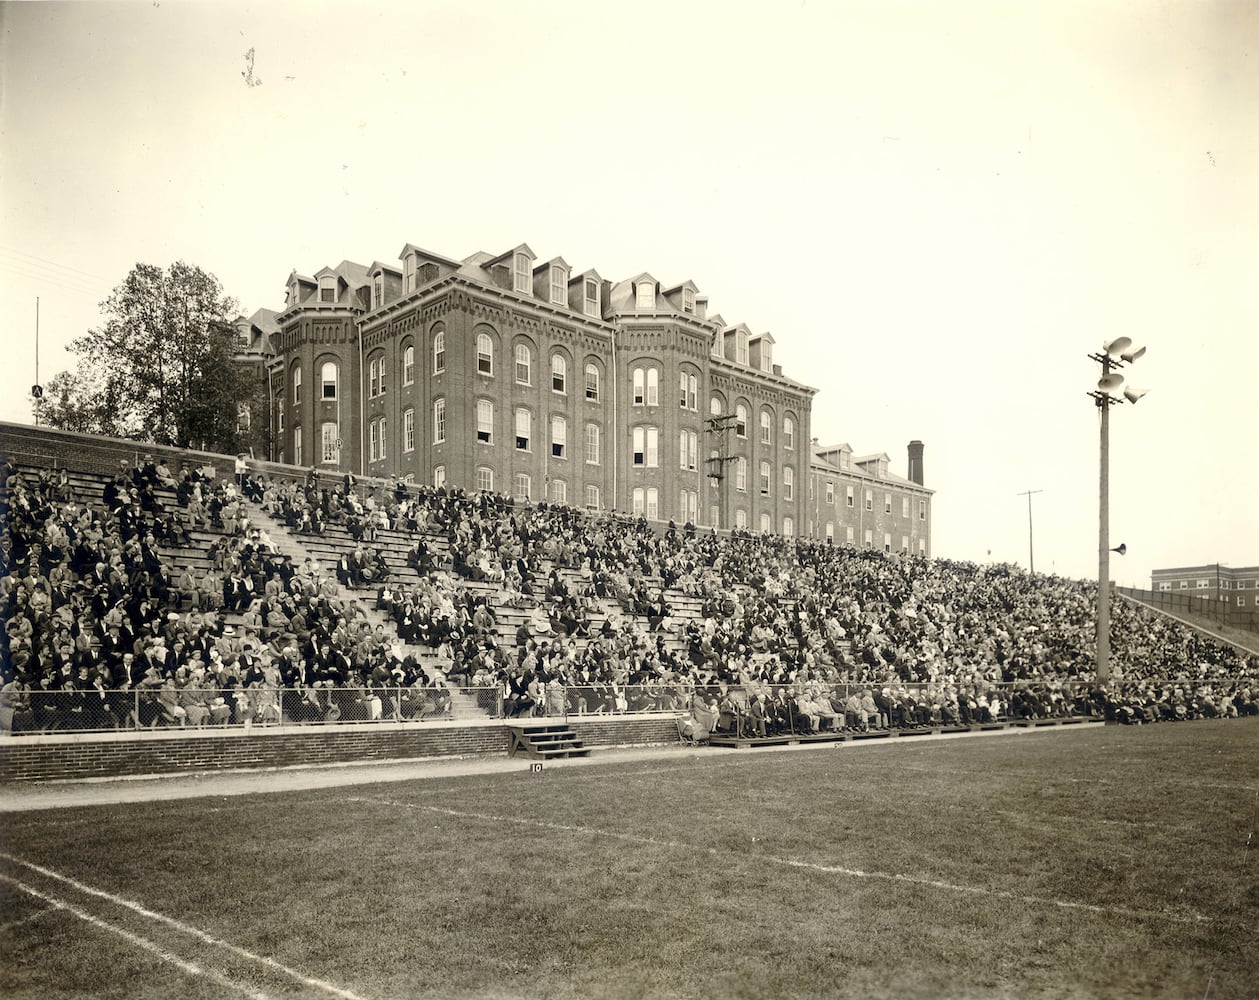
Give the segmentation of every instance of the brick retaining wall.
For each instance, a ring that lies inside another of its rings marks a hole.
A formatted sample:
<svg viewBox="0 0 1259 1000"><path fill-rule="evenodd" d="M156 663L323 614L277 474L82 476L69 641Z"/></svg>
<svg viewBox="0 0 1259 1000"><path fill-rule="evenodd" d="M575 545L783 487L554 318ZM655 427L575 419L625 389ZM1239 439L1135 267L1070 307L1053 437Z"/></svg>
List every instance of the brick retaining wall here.
<svg viewBox="0 0 1259 1000"><path fill-rule="evenodd" d="M509 740L506 728L496 723L472 725L387 723L379 725L349 725L256 730L194 730L141 734L119 733L13 737L0 738L0 782L67 780L343 763L378 762L432 757L506 755ZM672 716L569 719L571 725L588 747L677 742L677 731Z"/></svg>

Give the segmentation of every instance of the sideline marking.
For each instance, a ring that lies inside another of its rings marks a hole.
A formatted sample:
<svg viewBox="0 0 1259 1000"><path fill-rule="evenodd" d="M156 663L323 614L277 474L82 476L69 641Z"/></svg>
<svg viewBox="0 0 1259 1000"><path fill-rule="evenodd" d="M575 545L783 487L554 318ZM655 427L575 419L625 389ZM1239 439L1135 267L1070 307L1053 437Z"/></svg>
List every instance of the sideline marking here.
<svg viewBox="0 0 1259 1000"><path fill-rule="evenodd" d="M1027 904L1049 905L1065 909L1186 924L1209 923L1211 918L1192 912L1185 915L1101 905L1020 894L998 889L963 885L908 875L863 870L778 857L771 855L738 855L747 859L798 869L862 879L880 880L972 895L989 896ZM365 797L351 797L347 802L374 804L406 809L418 809L461 819L473 819L501 823L513 823L561 832L594 835L635 843L688 851L705 850L697 845L590 827L561 824L524 817L512 817L462 811L436 806ZM706 848L711 855L718 853L716 848Z"/></svg>
<svg viewBox="0 0 1259 1000"><path fill-rule="evenodd" d="M246 985L234 981L211 969L206 969L166 951L156 944L127 930L96 917L62 900L44 893L37 889L9 876L0 874L0 880L8 882L30 895L43 901L53 908L67 912L100 929L119 935L130 943L152 953L162 960L174 965L188 975L207 978L219 985L244 994L256 1000L270 1000L269 995Z"/></svg>
<svg viewBox="0 0 1259 1000"><path fill-rule="evenodd" d="M364 1000L352 991L314 977L310 977L288 967L269 957L259 955L168 916L148 909L138 903L88 885L32 862L28 861L0 851L0 858L25 867L70 886L86 894L92 895L129 909L147 918L159 922L214 946L224 948L241 957L261 964L302 984L322 990L343 1000ZM34 893L52 902L51 898ZM7 876L0 877L18 883Z"/></svg>

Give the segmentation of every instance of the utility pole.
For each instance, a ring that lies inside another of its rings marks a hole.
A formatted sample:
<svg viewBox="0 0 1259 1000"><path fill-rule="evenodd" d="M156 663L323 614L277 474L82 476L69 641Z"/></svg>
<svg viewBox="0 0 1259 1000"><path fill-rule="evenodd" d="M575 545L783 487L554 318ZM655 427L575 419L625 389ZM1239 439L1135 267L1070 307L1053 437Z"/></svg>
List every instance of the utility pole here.
<svg viewBox="0 0 1259 1000"><path fill-rule="evenodd" d="M1032 495L1038 493L1043 492L1043 490L1030 490L1030 489L1016 495L1026 495L1028 499L1029 548L1029 572L1034 575L1034 558L1033 535L1032 506Z"/></svg>

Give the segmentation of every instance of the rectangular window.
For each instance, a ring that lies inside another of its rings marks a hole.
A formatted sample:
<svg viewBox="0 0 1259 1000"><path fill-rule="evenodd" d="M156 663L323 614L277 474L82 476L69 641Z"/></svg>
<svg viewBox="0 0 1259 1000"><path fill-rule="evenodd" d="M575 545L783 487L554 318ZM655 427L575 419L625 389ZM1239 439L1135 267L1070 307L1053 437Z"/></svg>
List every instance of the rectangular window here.
<svg viewBox="0 0 1259 1000"><path fill-rule="evenodd" d="M855 496L854 487L848 486L846 489L846 506L851 509L855 507Z"/></svg>
<svg viewBox="0 0 1259 1000"><path fill-rule="evenodd" d="M369 423L369 461L374 462L377 460L377 428L375 420Z"/></svg>
<svg viewBox="0 0 1259 1000"><path fill-rule="evenodd" d="M650 468L658 468L658 429L654 427L648 427L646 435L647 441L646 465Z"/></svg>
<svg viewBox="0 0 1259 1000"><path fill-rule="evenodd" d="M1180 589L1185 590L1183 589L1188 589L1188 581L1183 579L1180 583Z"/></svg>
<svg viewBox="0 0 1259 1000"><path fill-rule="evenodd" d="M835 497L835 485L833 481L827 481L825 491L825 502L829 505L833 505Z"/></svg>
<svg viewBox="0 0 1259 1000"><path fill-rule="evenodd" d="M684 372L680 372L680 406L683 410L687 408L688 394L687 390L688 384L688 375Z"/></svg>
<svg viewBox="0 0 1259 1000"><path fill-rule="evenodd" d="M633 465L642 467L645 463L645 429L642 427L634 427L632 433L633 447Z"/></svg>
<svg viewBox="0 0 1259 1000"><path fill-rule="evenodd" d="M566 273L563 268L554 265L550 271L550 280L551 302L555 304L563 305L567 304L566 287Z"/></svg>
<svg viewBox="0 0 1259 1000"><path fill-rule="evenodd" d="M788 501L794 500L794 469L787 467L783 471L784 479L784 499Z"/></svg>
<svg viewBox="0 0 1259 1000"><path fill-rule="evenodd" d="M403 412L403 429L404 433L403 442L403 451L408 453L413 451L415 442L414 425L414 409L409 408Z"/></svg>
<svg viewBox="0 0 1259 1000"><path fill-rule="evenodd" d="M884 540L883 551L886 553L890 553L892 548L892 537L890 533L885 533Z"/></svg>
<svg viewBox="0 0 1259 1000"><path fill-rule="evenodd" d="M386 418L382 416L379 420L379 455L382 460L386 457Z"/></svg>
<svg viewBox="0 0 1259 1000"><path fill-rule="evenodd" d="M748 525L747 512L742 509L737 509L735 513L735 526L737 530L746 530Z"/></svg>
<svg viewBox="0 0 1259 1000"><path fill-rule="evenodd" d="M482 399L477 401L477 442L493 444L493 413L494 407L491 401Z"/></svg>
<svg viewBox="0 0 1259 1000"><path fill-rule="evenodd" d="M433 418L433 431L434 435L433 440L434 443L443 443L446 439L446 407L444 398L439 398L434 401Z"/></svg>
<svg viewBox="0 0 1259 1000"><path fill-rule="evenodd" d="M330 422L324 422L321 427L322 435L322 463L339 463L339 447L338 424Z"/></svg>
<svg viewBox="0 0 1259 1000"><path fill-rule="evenodd" d="M645 510L645 490L641 487L635 487L632 493L632 512L635 517L639 517L643 515Z"/></svg>
<svg viewBox="0 0 1259 1000"><path fill-rule="evenodd" d="M294 434L294 463L300 466L303 464L302 451L302 430L300 426L295 426L293 430Z"/></svg>
<svg viewBox="0 0 1259 1000"><path fill-rule="evenodd" d="M789 516L785 516L783 520L783 527L782 532L783 536L789 538L794 536L794 519Z"/></svg>
<svg viewBox="0 0 1259 1000"><path fill-rule="evenodd" d="M719 507L716 505L710 505L709 516L709 524L713 527L720 527L719 520Z"/></svg>
<svg viewBox="0 0 1259 1000"><path fill-rule="evenodd" d="M748 465L745 457L737 457L735 465L735 486L737 491L742 492L747 492L747 487Z"/></svg>
<svg viewBox="0 0 1259 1000"><path fill-rule="evenodd" d="M693 290L689 288L683 288L683 313L695 314L695 294Z"/></svg>
<svg viewBox="0 0 1259 1000"><path fill-rule="evenodd" d="M649 310L654 309L655 297L655 288L653 283L644 281L637 284L636 289L636 308L640 310Z"/></svg>
<svg viewBox="0 0 1259 1000"><path fill-rule="evenodd" d="M910 550L910 540L908 535L902 535L901 552L908 553Z"/></svg>
<svg viewBox="0 0 1259 1000"><path fill-rule="evenodd" d="M873 510L873 496L871 490L865 490L865 508L868 512Z"/></svg>
<svg viewBox="0 0 1259 1000"><path fill-rule="evenodd" d="M513 284L514 292L529 294L531 290L530 261L527 255L523 253L514 254Z"/></svg>
<svg viewBox="0 0 1259 1000"><path fill-rule="evenodd" d="M760 516L760 531L764 534L770 533L771 528L770 515L764 511Z"/></svg>
<svg viewBox="0 0 1259 1000"><path fill-rule="evenodd" d="M492 492L494 488L494 479L493 470L487 467L477 467L476 474L477 489L482 492Z"/></svg>
<svg viewBox="0 0 1259 1000"><path fill-rule="evenodd" d="M531 477L527 474L521 473L517 473L514 478L514 495L518 500L527 501L531 500Z"/></svg>
<svg viewBox="0 0 1259 1000"><path fill-rule="evenodd" d="M924 500L919 500L918 509L918 515L920 520L926 520L927 516L927 502Z"/></svg>
<svg viewBox="0 0 1259 1000"><path fill-rule="evenodd" d="M873 546L873 534L872 529L865 529L864 534L864 547L870 550Z"/></svg>
<svg viewBox="0 0 1259 1000"><path fill-rule="evenodd" d="M599 286L596 280L587 277L584 282L584 314L591 317L599 317L601 313L599 302Z"/></svg>
<svg viewBox="0 0 1259 1000"><path fill-rule="evenodd" d="M902 518L910 518L910 500L907 496L902 498Z"/></svg>
<svg viewBox="0 0 1259 1000"><path fill-rule="evenodd" d="M515 445L517 450L526 451L530 450L531 426L531 411L522 408L515 411Z"/></svg>
<svg viewBox="0 0 1259 1000"><path fill-rule="evenodd" d="M760 474L759 478L760 486L760 493L763 495L769 495L771 472L770 463L763 460L760 464Z"/></svg>
<svg viewBox="0 0 1259 1000"><path fill-rule="evenodd" d="M551 498L553 502L560 504L566 504L567 500L566 480L556 479L551 481Z"/></svg>
<svg viewBox="0 0 1259 1000"><path fill-rule="evenodd" d="M892 497L890 493L885 493L885 514L891 514L892 510Z"/></svg>
<svg viewBox="0 0 1259 1000"><path fill-rule="evenodd" d="M380 308L383 303L383 279L382 275L378 274L374 276L373 285L373 308Z"/></svg>
<svg viewBox="0 0 1259 1000"><path fill-rule="evenodd" d="M444 465L439 465L434 467L433 474L433 482L434 488L443 488L446 482L446 469Z"/></svg>
<svg viewBox="0 0 1259 1000"><path fill-rule="evenodd" d="M645 514L648 519L654 520L659 518L658 489L655 487L649 487L646 492L646 507Z"/></svg>
<svg viewBox="0 0 1259 1000"><path fill-rule="evenodd" d="M585 464L596 465L600 464L600 429L598 425L591 423L586 425L585 442Z"/></svg>
<svg viewBox="0 0 1259 1000"><path fill-rule="evenodd" d="M1170 581L1161 581L1158 588L1162 592L1167 592L1171 591L1172 587Z"/></svg>
<svg viewBox="0 0 1259 1000"><path fill-rule="evenodd" d="M845 540L847 545L852 546L854 543L854 528L851 526L846 526L845 533Z"/></svg>
<svg viewBox="0 0 1259 1000"><path fill-rule="evenodd" d="M1205 579L1199 579L1197 582L1197 589L1209 589L1209 580Z"/></svg>
<svg viewBox="0 0 1259 1000"><path fill-rule="evenodd" d="M408 254L404 261L404 292L408 293L414 290L416 286L415 274L416 256L413 254Z"/></svg>
<svg viewBox="0 0 1259 1000"><path fill-rule="evenodd" d="M760 416L761 436L761 442L767 444L771 442L771 419L770 414L766 411L762 411Z"/></svg>
<svg viewBox="0 0 1259 1000"><path fill-rule="evenodd" d="M651 368L647 370L647 387L646 404L649 406L657 406L659 403L659 370L655 368Z"/></svg>
<svg viewBox="0 0 1259 1000"><path fill-rule="evenodd" d="M552 458L566 458L566 419L562 416L553 416L551 421L552 443Z"/></svg>
<svg viewBox="0 0 1259 1000"><path fill-rule="evenodd" d="M833 522L827 522L825 528L825 536L828 542L833 542L834 536L834 526Z"/></svg>
<svg viewBox="0 0 1259 1000"><path fill-rule="evenodd" d="M593 510L598 510L600 507L600 499L599 486L592 484L588 484L585 488L585 503L587 508Z"/></svg>

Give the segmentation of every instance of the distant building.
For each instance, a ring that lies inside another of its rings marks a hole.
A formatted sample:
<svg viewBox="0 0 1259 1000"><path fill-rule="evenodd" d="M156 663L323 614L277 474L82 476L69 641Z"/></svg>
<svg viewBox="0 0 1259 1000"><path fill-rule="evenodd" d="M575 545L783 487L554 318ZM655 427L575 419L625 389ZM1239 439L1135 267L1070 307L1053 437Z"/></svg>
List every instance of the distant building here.
<svg viewBox="0 0 1259 1000"><path fill-rule="evenodd" d="M819 537L884 549L929 552L930 492L922 487L920 444L916 480L904 480L887 473L887 455L853 459L841 449L818 451L812 446L811 409L815 389L787 377L773 359L774 337L709 314L708 301L691 280L668 286L647 271L615 282L590 269L578 273L560 256L540 262L528 245L456 260L407 243L399 253L400 268L377 260L367 267L347 260L309 275L289 274L284 310L250 326L270 338L274 353L268 364L273 458L293 464L510 494L518 498L629 512L655 520ZM858 489L857 507L824 511L817 494L829 482Z"/></svg>
<svg viewBox="0 0 1259 1000"><path fill-rule="evenodd" d="M279 329L274 310L259 308L250 317L238 316L232 322L236 337L236 350L232 361L249 369L255 375L256 393L237 401L237 448L261 458L270 456L273 450L271 418L272 407L268 394L267 368L273 362L275 354L273 339Z"/></svg>
<svg viewBox="0 0 1259 1000"><path fill-rule="evenodd" d="M1217 563L1195 566L1152 570L1151 589L1156 592L1172 593L1201 599L1208 602L1223 600L1238 608L1259 608L1259 566L1235 568Z"/></svg>

